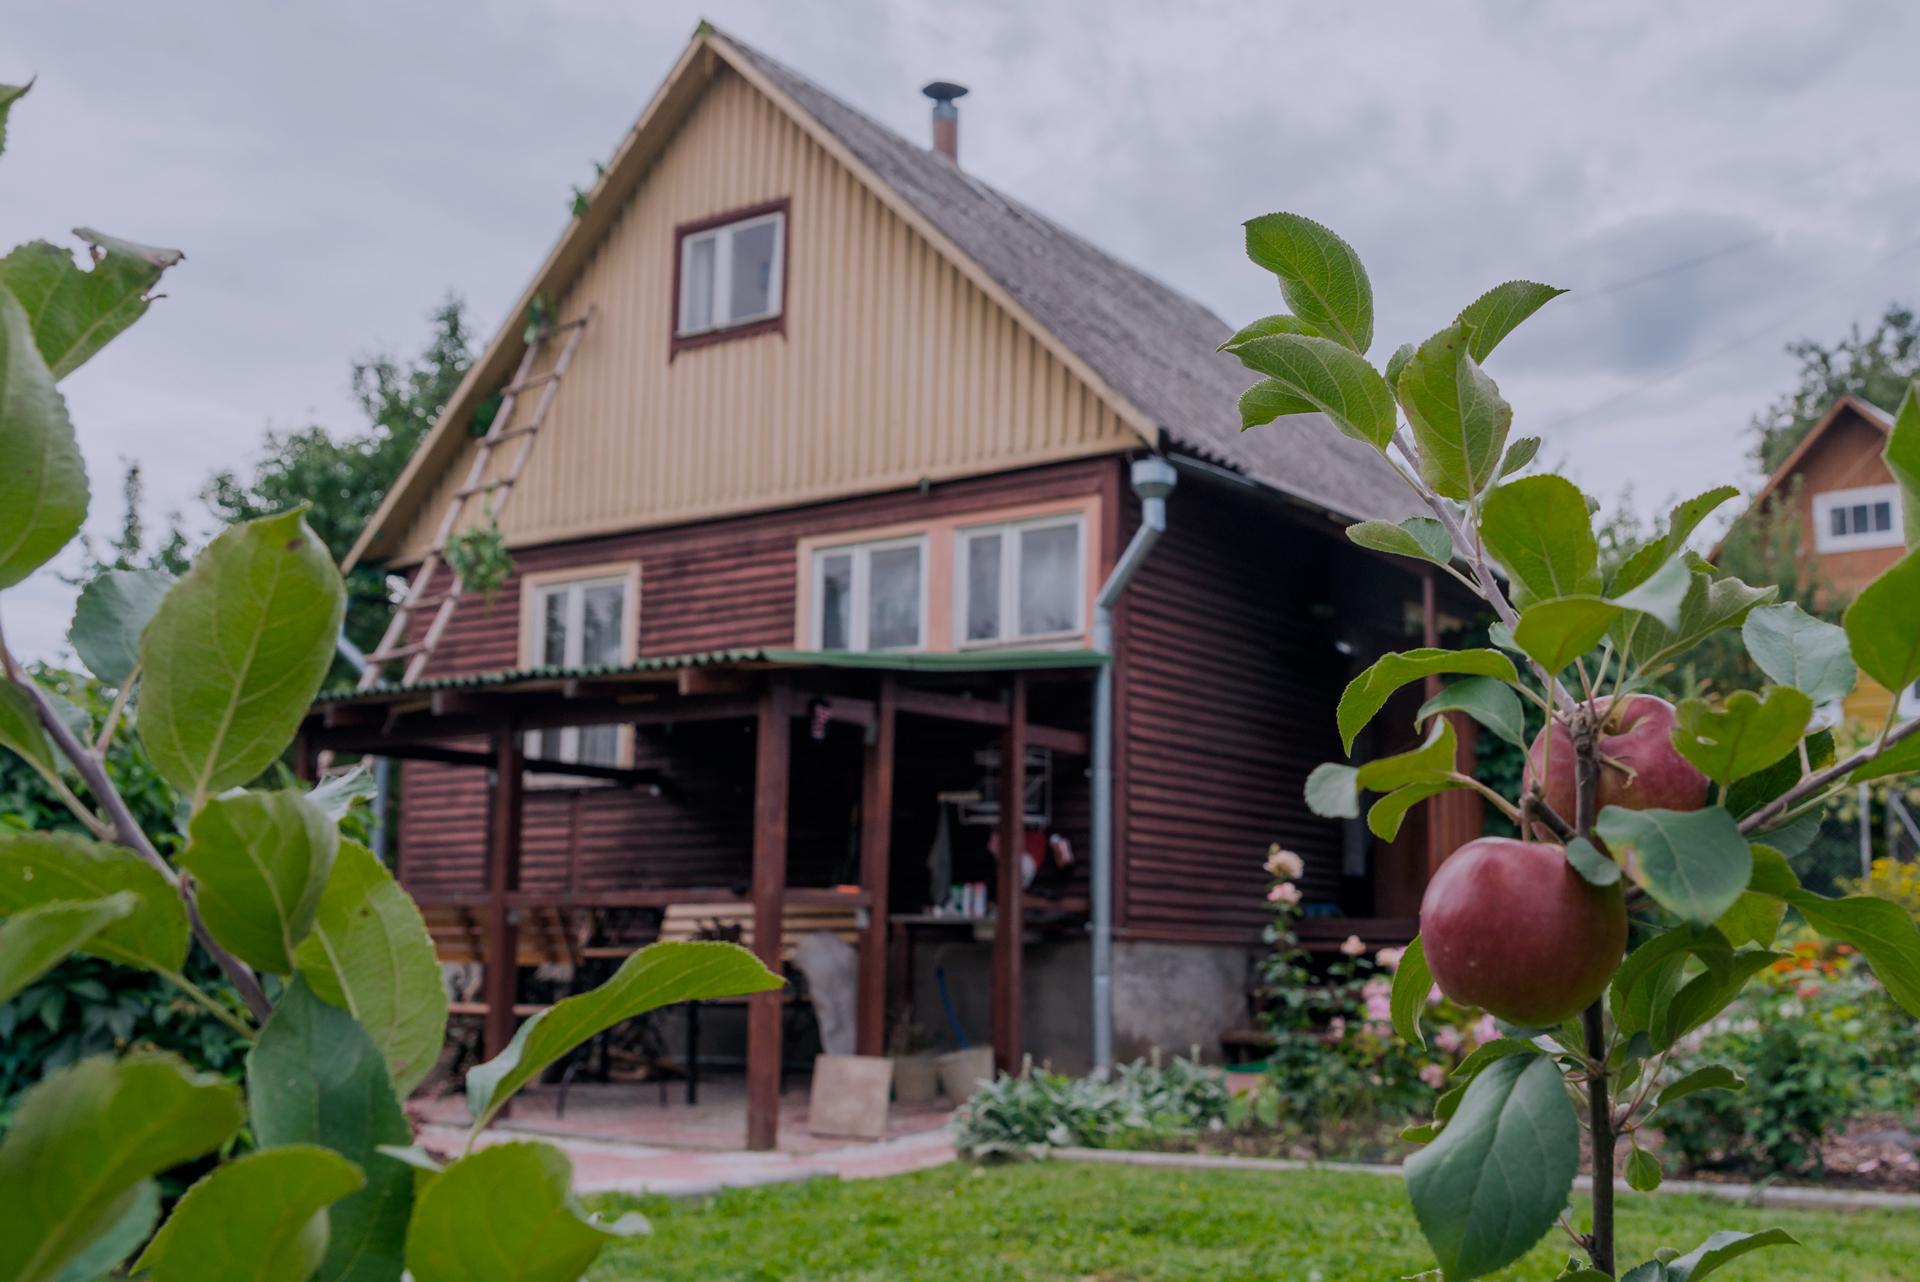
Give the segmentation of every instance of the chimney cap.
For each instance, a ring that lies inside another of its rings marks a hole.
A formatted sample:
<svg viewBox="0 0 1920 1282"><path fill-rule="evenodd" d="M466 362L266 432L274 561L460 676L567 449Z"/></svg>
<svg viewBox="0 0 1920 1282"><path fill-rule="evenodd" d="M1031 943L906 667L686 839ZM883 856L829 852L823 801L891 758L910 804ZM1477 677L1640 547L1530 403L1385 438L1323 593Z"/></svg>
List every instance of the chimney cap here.
<svg viewBox="0 0 1920 1282"><path fill-rule="evenodd" d="M968 88L953 82L941 81L934 81L925 85L922 90L923 94L938 103L949 103L969 93Z"/></svg>

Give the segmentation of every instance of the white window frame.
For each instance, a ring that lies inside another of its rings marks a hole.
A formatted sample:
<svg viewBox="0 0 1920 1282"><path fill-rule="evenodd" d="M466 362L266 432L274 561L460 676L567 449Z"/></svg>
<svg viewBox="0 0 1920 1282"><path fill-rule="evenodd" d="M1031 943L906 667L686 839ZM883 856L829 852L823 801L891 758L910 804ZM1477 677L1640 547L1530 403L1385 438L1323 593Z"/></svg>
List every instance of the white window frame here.
<svg viewBox="0 0 1920 1282"><path fill-rule="evenodd" d="M637 580L631 571L613 571L542 580L529 586L525 617L529 628L528 667L546 667L546 598L557 592L566 592L569 598L566 613L566 640L560 666L569 669L582 667L581 648L584 642L584 601L588 589L616 585L622 591L620 653L622 662L634 653L637 624ZM565 726L553 731L531 730L525 733L522 750L529 759L578 763L581 726ZM627 765L631 761L630 731L623 726L617 742L614 762L597 764ZM529 776L549 783L574 781L571 776ZM546 742L550 733L555 742Z"/></svg>
<svg viewBox="0 0 1920 1282"><path fill-rule="evenodd" d="M852 555L851 600L847 652L918 652L926 649L929 632L930 569L929 540L923 532L905 536L817 547L811 552L809 637L812 649L824 650L825 559L835 555ZM873 651L869 643L871 606L870 589L870 558L874 552L909 546L917 549L920 561L917 639L914 645Z"/></svg>
<svg viewBox="0 0 1920 1282"><path fill-rule="evenodd" d="M953 619L955 649L983 649L1062 644L1078 640L1086 631L1087 530L1084 513L1071 512L959 528L956 532L953 577L954 600ZM1024 635L1008 630L1018 626L1020 582L1019 534L1026 530L1069 526L1076 530L1076 554L1074 570L1074 622L1070 628L1059 631ZM1000 610L1001 635L988 639L968 638L971 544L975 539L1001 535Z"/></svg>
<svg viewBox="0 0 1920 1282"><path fill-rule="evenodd" d="M1904 541L1902 498L1898 485L1887 484L1816 493L1813 497L1812 508L1816 549L1822 553L1901 547ZM1838 535L1831 533L1831 512L1837 508L1848 508L1860 504L1875 504L1884 501L1891 505L1891 522L1888 530Z"/></svg>
<svg viewBox="0 0 1920 1282"><path fill-rule="evenodd" d="M786 211L779 210L683 234L680 238L676 337L688 338L774 319L782 315L786 229ZM773 256L771 260L767 310L743 316L722 315L723 307L731 305L732 238L743 231L769 223L775 227ZM688 322L692 277L691 262L694 245L712 241L714 248L712 319L709 325L695 329Z"/></svg>
<svg viewBox="0 0 1920 1282"><path fill-rule="evenodd" d="M1902 689L1899 696L1897 714L1902 721L1920 718L1920 679Z"/></svg>

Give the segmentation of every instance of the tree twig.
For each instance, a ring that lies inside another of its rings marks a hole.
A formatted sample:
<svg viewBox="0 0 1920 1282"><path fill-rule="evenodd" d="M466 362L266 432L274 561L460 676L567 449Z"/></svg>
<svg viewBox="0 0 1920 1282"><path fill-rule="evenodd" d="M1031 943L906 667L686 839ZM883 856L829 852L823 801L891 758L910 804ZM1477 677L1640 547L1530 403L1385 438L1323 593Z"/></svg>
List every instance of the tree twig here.
<svg viewBox="0 0 1920 1282"><path fill-rule="evenodd" d="M1920 717L1897 725L1873 744L1822 770L1806 776L1781 796L1769 802L1740 821L1739 830L1743 833L1750 833L1762 827L1800 800L1820 790L1832 781L1848 774L1873 760L1920 730Z"/></svg>

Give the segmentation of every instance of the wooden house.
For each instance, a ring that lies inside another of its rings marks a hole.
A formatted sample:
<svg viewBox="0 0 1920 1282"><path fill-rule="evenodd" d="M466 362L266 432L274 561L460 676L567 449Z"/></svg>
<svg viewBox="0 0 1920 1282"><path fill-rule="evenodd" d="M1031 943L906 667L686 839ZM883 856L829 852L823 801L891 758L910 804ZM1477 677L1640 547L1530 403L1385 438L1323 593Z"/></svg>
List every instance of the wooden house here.
<svg viewBox="0 0 1920 1282"><path fill-rule="evenodd" d="M397 874L428 912L461 914L473 956L539 960L528 935L555 914L621 933L609 953L715 905L739 905L751 946L777 964L806 913L844 914L859 947L859 1048L879 1054L904 1024L991 1041L1003 1066L1033 1055L1075 1070L1160 1046L1182 1053L1245 1021L1250 964L1268 916L1262 860L1271 842L1299 851L1316 944L1407 939L1430 864L1479 828L1477 801L1457 793L1425 808L1390 846L1306 811L1301 784L1316 763L1341 757L1333 710L1345 681L1374 657L1443 627L1449 584L1348 544L1347 522L1409 514L1411 497L1382 459L1311 416L1242 435L1235 400L1252 378L1216 348L1231 328L1205 308L974 178L955 161L954 87L935 85L936 148L899 137L762 53L704 26L672 68L351 554L405 574L442 552L449 511L470 523L492 502L516 571L496 593L407 611L378 682L320 700L305 726L307 748L399 759ZM780 999L765 997L746 1016L751 1144L772 1143L783 1032ZM490 1049L512 1034L521 969L498 965L483 988ZM488 408L504 386L539 432ZM576 328L530 340L529 311Z"/></svg>
<svg viewBox="0 0 1920 1282"><path fill-rule="evenodd" d="M1858 397L1843 394L1771 475L1753 500L1749 512L1790 511L1799 537L1797 552L1815 584L1843 600L1852 597L1905 554L1902 493L1883 457L1893 420L1886 413ZM1883 725L1897 699L1900 717L1920 716L1920 686L1894 694L1864 676L1843 703L1843 715L1873 729Z"/></svg>

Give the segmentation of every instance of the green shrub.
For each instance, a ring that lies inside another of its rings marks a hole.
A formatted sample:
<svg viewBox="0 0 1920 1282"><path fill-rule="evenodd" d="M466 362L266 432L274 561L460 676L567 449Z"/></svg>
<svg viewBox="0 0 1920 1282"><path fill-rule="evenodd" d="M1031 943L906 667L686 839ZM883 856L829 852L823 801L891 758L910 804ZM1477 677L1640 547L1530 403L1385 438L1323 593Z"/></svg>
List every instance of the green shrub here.
<svg viewBox="0 0 1920 1282"><path fill-rule="evenodd" d="M1120 1067L1110 1080L1030 1070L1017 1075L1000 1075L959 1108L953 1121L957 1150L976 1157L1021 1156L1036 1147L1119 1147L1225 1129L1233 1103L1221 1071L1178 1058L1166 1066L1140 1061Z"/></svg>

